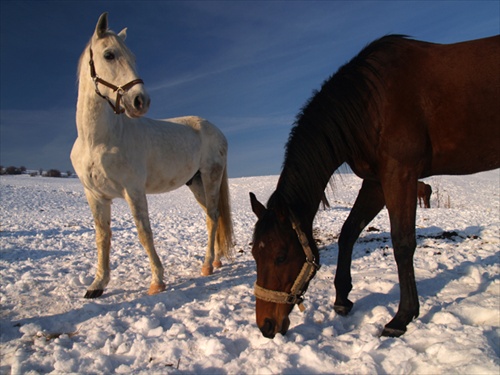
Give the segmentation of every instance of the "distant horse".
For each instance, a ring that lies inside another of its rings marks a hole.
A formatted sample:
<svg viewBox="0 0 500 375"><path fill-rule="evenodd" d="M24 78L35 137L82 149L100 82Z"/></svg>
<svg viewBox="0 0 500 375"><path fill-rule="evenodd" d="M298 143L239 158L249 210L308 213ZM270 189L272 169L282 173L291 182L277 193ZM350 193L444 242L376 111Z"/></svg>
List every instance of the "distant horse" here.
<svg viewBox="0 0 500 375"><path fill-rule="evenodd" d="M417 195L419 206L422 207L422 202L424 203L424 207L427 208L431 208L430 203L430 199L432 192L432 187L424 182L418 181L417 190Z"/></svg>
<svg viewBox="0 0 500 375"><path fill-rule="evenodd" d="M79 82L76 118L78 134L71 153L72 163L84 187L85 193L95 221L98 260L96 276L86 293L85 298L95 298L101 296L110 278L109 258L111 238L111 203L113 198L124 198L130 207L138 232L139 239L148 254L152 271L152 279L148 294L154 294L165 290L163 276L164 270L154 246L148 211L146 194L168 192L187 184L207 215L208 243L202 270L203 275L210 275L215 267L221 267L220 256L229 256L232 243L232 227L226 166L227 142L221 131L207 121L197 117L185 117L161 121L141 117L147 112L150 100L143 83L136 73L135 58L125 44L126 30L116 34L108 29L107 12L100 16L94 33L80 59L78 70Z"/></svg>
<svg viewBox="0 0 500 375"><path fill-rule="evenodd" d="M363 181L357 199L340 233L338 262L335 280L336 294L334 309L340 315L347 315L354 305L347 297L352 288L350 268L353 246L363 229L386 205L390 216L391 234L400 283L400 302L398 312L381 333L386 336L399 336L405 332L408 324L419 315L419 304L412 259L416 246L415 223L418 179L437 174L468 174L500 167L500 68L500 36L449 45L442 45L413 40L400 36L386 36L370 44L326 81L302 109L289 136L283 168L275 191L265 207L251 194L252 209L258 218L255 228L252 252L257 265L257 278L255 286L257 324L264 336L272 338L277 333L286 333L290 322L288 316L296 303L301 307L303 295L319 267L319 252L312 235L312 225L325 188L333 173L345 162Z"/></svg>

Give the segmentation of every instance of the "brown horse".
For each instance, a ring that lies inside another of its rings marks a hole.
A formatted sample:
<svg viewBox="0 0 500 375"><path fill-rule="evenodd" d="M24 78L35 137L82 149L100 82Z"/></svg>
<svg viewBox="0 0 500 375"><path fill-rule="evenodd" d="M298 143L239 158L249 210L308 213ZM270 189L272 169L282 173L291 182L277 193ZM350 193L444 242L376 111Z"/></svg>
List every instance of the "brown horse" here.
<svg viewBox="0 0 500 375"><path fill-rule="evenodd" d="M424 204L424 208L431 208L430 203L430 199L432 192L432 187L424 182L418 181L417 190L417 195L419 206L422 207L422 201Z"/></svg>
<svg viewBox="0 0 500 375"><path fill-rule="evenodd" d="M413 264L413 257L416 246L415 226L418 179L437 174L468 174L500 167L500 107L498 103L500 96L500 36L449 45L442 45L413 40L393 34L374 41L324 83L303 108L297 118L288 140L283 168L275 191L265 207L250 193L252 208L258 219L255 227L252 252L257 264L257 278L255 286L257 324L264 336L271 338L278 332L285 334L289 326L289 315L295 304L301 306L303 295L319 266L319 253L312 234L312 225L326 186L332 175L343 163L347 163L356 174L364 180L351 212L343 226L339 239L338 265L335 278L336 298L333 309L340 315L347 315L354 305L347 297L352 288L350 270L353 245L366 225L386 206L390 217L391 233L400 286L400 301L398 311L382 332L383 336L399 336L405 332L408 324L419 315L419 304Z"/></svg>

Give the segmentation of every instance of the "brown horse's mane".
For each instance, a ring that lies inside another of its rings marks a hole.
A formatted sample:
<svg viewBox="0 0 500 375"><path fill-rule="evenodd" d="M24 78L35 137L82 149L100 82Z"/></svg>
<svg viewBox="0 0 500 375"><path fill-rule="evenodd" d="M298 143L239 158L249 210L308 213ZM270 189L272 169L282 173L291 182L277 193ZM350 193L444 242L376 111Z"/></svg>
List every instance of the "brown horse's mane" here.
<svg viewBox="0 0 500 375"><path fill-rule="evenodd" d="M344 163L356 158L370 160L369 155L369 132L373 131L369 105L376 110L376 103L384 86L380 78L380 68L385 60L396 52L398 47L407 41L406 36L398 35L387 35L369 44L355 57L324 82L320 90L316 91L298 114L287 143L285 157L282 171L276 192L269 199L268 206L280 209L288 206L296 215L313 218L317 210L327 184L335 171Z"/></svg>

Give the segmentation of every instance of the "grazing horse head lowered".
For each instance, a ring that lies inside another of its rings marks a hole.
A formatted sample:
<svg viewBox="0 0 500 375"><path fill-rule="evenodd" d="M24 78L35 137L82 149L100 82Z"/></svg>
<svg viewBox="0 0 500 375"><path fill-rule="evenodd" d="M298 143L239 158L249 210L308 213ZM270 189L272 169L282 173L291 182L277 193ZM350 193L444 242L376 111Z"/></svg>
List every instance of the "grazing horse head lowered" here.
<svg viewBox="0 0 500 375"><path fill-rule="evenodd" d="M354 305L347 297L352 289L351 264L353 246L362 231L386 205L390 219L392 243L397 266L400 286L400 301L398 311L381 333L386 336L401 336L409 323L419 315L419 303L412 257L416 248L415 223L418 179L441 174L470 174L500 167L500 107L497 102L500 95L500 36L447 45L412 40L402 36L390 35L374 41L328 79L306 104L296 119L288 140L283 168L275 191L265 207L251 194L251 206L258 219L254 232L252 253L256 261L257 279L255 288L257 324L264 336L272 338L278 333L286 333L290 323L288 316L295 304L300 304L309 281L316 271L319 258L312 235L312 224L331 176L345 162L363 181L359 194L339 236L339 252L335 279L336 299L332 308L340 315L347 315ZM309 271L302 271L310 261L313 265ZM295 289L296 280L300 280L301 287Z"/></svg>
<svg viewBox="0 0 500 375"><path fill-rule="evenodd" d="M257 324L265 337L273 338L278 331L284 335L287 331L290 323L288 316L296 304L303 312L303 296L311 280L319 268L319 253L314 241L310 242L307 235L303 232L298 221L293 214L266 208L256 199L255 195L251 193L251 201L252 209L258 219L255 230L252 253L258 264L265 264L265 268L258 268L257 279L254 287L256 298Z"/></svg>

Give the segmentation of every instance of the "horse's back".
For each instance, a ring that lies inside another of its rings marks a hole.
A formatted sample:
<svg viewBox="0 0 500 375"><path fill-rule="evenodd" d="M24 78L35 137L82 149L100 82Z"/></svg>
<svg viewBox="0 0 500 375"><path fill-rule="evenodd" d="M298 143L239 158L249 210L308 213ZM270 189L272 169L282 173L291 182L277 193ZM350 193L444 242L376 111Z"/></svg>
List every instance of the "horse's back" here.
<svg viewBox="0 0 500 375"><path fill-rule="evenodd" d="M408 150L425 159L422 176L437 174L467 174L500 167L500 154L497 149L500 142L500 106L497 101L500 96L500 36L446 45L409 40L405 40L406 45L395 56L384 73L386 112L385 117L388 134L400 134L400 127L405 126L405 145L411 145ZM395 138L388 142L394 143Z"/></svg>
<svg viewBox="0 0 500 375"><path fill-rule="evenodd" d="M214 125L202 118L195 116L186 116L161 120L150 120L144 124L150 124L149 136L150 140L149 145L155 145L148 150L148 159L146 189L147 193L159 193L173 190L187 183L199 171L209 168L214 162L226 166L227 142L221 131Z"/></svg>
<svg viewBox="0 0 500 375"><path fill-rule="evenodd" d="M216 158L218 154L224 159L224 166L227 155L227 147L228 149L227 139L219 128L207 120L197 116L185 116L163 120L164 121L176 124L181 124L189 127L195 130L199 134L201 142L201 151L204 156L203 159L215 157Z"/></svg>

